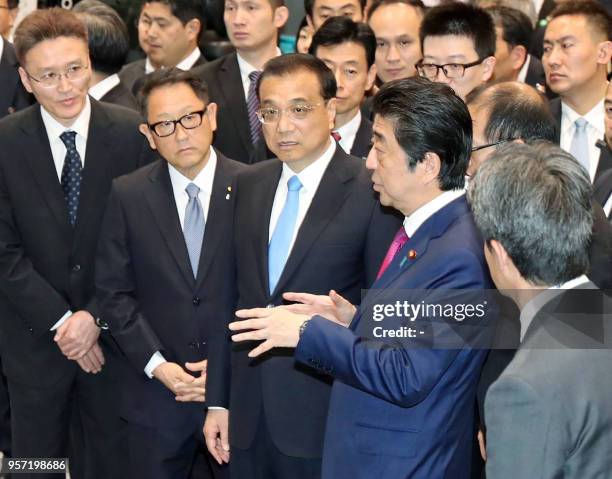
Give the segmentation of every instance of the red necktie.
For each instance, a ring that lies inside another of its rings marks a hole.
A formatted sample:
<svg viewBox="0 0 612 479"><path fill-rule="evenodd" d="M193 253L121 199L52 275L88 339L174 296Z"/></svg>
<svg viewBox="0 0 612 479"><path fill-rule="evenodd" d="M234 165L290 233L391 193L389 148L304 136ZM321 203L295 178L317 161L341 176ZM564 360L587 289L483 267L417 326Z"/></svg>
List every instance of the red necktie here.
<svg viewBox="0 0 612 479"><path fill-rule="evenodd" d="M341 136L337 131L333 131L332 130L331 135L337 143L341 141Z"/></svg>
<svg viewBox="0 0 612 479"><path fill-rule="evenodd" d="M377 276L377 280L380 278L391 263L398 252L405 244L409 238L406 233L404 227L402 226L395 235L378 272Z"/></svg>

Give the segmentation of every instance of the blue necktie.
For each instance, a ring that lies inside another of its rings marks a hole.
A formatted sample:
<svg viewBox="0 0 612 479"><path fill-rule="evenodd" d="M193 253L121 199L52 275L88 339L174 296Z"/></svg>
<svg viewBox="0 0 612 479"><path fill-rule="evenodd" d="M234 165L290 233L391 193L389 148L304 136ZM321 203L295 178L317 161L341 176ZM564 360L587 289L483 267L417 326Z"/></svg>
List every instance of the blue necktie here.
<svg viewBox="0 0 612 479"><path fill-rule="evenodd" d="M576 158L580 164L584 166L588 173L589 169L589 146L588 137L586 129L588 122L583 118L578 118L575 122L575 130L570 149L570 154Z"/></svg>
<svg viewBox="0 0 612 479"><path fill-rule="evenodd" d="M274 291L281 275L288 257L290 245L293 237L299 206L299 191L303 187L298 177L294 174L288 181L287 185L288 189L286 201L280 215L269 244L268 256L269 278L269 285L270 295Z"/></svg>
<svg viewBox="0 0 612 479"><path fill-rule="evenodd" d="M259 108L259 101L256 90L257 86L257 82L261 73L260 71L254 71L248 74L250 82L248 91L247 106L251 136L252 143L255 144L259 139L261 135L261 124L257 116L257 112Z"/></svg>
<svg viewBox="0 0 612 479"><path fill-rule="evenodd" d="M205 219L202 207L198 197L200 188L193 183L189 183L185 189L189 197L185 212L185 216L183 232L194 277L197 277L197 274L204 236L205 224Z"/></svg>
<svg viewBox="0 0 612 479"><path fill-rule="evenodd" d="M59 135L67 150L61 175L61 184L67 206L69 222L73 227L76 223L79 200L80 192L80 187L82 176L82 164L81 159L77 150L75 142L76 132L72 131L66 131Z"/></svg>

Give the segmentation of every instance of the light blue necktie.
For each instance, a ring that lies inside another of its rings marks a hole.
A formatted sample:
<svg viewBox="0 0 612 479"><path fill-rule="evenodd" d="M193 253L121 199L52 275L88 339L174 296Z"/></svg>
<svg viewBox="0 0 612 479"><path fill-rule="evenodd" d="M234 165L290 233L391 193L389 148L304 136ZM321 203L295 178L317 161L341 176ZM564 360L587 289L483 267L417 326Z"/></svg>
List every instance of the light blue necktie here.
<svg viewBox="0 0 612 479"><path fill-rule="evenodd" d="M198 197L200 188L193 183L189 183L185 189L189 197L185 212L185 216L183 232L194 277L197 277L197 273L204 235L205 223L205 219L202 207Z"/></svg>
<svg viewBox="0 0 612 479"><path fill-rule="evenodd" d="M269 289L271 294L275 289L283 270L288 257L290 244L293 237L299 206L299 192L303 185L295 174L288 181L287 185L288 189L286 201L278 220L270 241L268 253L269 281Z"/></svg>
<svg viewBox="0 0 612 479"><path fill-rule="evenodd" d="M586 168L587 172L589 171L589 145L587 132L586 128L589 122L583 118L578 118L575 122L575 130L570 149L570 154L576 158L580 164Z"/></svg>

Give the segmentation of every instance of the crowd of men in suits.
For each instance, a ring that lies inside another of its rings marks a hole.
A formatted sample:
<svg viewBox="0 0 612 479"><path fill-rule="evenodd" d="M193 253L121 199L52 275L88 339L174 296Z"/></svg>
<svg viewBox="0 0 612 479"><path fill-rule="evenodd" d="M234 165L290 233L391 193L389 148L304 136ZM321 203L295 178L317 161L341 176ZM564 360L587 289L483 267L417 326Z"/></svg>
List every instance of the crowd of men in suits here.
<svg viewBox="0 0 612 479"><path fill-rule="evenodd" d="M129 47L127 25L113 8L99 0L83 0L71 11L58 8L35 10L15 28L12 44L0 36L0 448L14 458L69 458L72 478L169 478L294 479L339 478L606 477L612 469L612 379L608 291L612 286L612 89L607 80L612 53L612 17L596 0L561 1L545 18L540 59L533 50L534 27L530 13L502 4L483 6L452 2L429 8L419 0L333 0L305 0L306 21L313 33L307 53L281 54L277 39L290 14L283 0L226 0L223 19L235 52L209 62L197 46L205 21L198 0L143 0L136 28L145 58L125 65ZM455 306L484 301L491 305L481 321L436 316L409 320L395 310L382 321L374 314L382 304L431 302ZM15 3L0 0L0 35L12 26ZM399 328L418 332L403 338L392 333Z"/></svg>

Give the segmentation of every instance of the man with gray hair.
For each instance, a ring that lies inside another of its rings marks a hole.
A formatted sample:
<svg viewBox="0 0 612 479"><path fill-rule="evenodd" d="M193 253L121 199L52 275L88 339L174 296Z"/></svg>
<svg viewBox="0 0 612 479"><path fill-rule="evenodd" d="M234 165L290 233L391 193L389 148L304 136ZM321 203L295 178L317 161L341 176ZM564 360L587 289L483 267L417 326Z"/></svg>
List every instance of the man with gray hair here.
<svg viewBox="0 0 612 479"><path fill-rule="evenodd" d="M612 387L612 353L602 337L605 297L587 278L593 221L591 201L592 191L589 176L573 157L551 143L539 142L533 145L510 144L499 149L482 165L470 185L468 196L476 222L485 240L485 255L493 280L502 293L512 299L521 311L521 344L513 360L490 389L485 404L488 430L487 457L487 476L497 478L531 477L554 478L605 477L612 468L609 445L612 440L612 397L609 392Z"/></svg>

